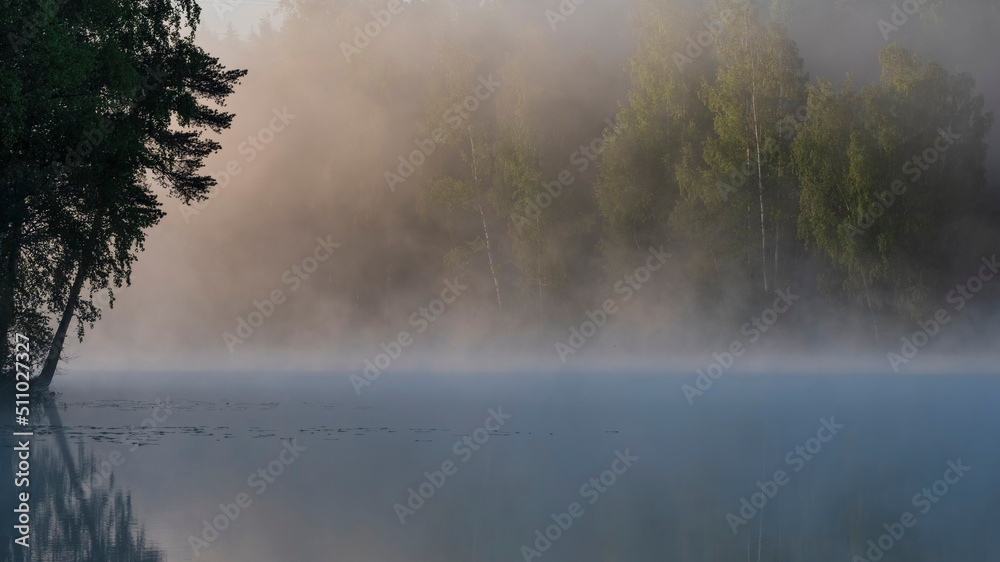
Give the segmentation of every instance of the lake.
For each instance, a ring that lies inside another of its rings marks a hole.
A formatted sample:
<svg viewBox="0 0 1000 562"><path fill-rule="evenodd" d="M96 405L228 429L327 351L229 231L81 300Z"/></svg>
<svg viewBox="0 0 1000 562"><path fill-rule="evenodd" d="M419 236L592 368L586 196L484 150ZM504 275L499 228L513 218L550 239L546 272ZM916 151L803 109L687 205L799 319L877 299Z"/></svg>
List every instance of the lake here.
<svg viewBox="0 0 1000 562"><path fill-rule="evenodd" d="M105 560L306 561L651 561L1000 560L1000 505L998 429L1000 425L1000 382L990 376L727 375L690 402L681 387L694 379L690 373L476 374L390 373L357 393L347 377L300 374L72 374L55 379L55 403L34 406L31 548L13 548L14 560Z"/></svg>

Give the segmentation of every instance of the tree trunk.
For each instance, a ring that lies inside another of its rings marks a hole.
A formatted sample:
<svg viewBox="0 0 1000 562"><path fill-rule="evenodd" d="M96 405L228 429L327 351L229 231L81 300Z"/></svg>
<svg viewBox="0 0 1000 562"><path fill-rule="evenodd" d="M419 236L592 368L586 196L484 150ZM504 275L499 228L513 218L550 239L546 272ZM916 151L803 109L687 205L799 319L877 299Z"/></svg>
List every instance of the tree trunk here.
<svg viewBox="0 0 1000 562"><path fill-rule="evenodd" d="M481 201L478 201L477 204L482 223L489 265L492 277L494 281L499 310L502 311L502 303L500 289L498 279L496 274L487 225ZM478 169L475 152L474 140L472 130L470 125L469 130L469 136L471 151L471 165L476 186L477 198L480 186L479 185Z"/></svg>
<svg viewBox="0 0 1000 562"><path fill-rule="evenodd" d="M103 214L99 214L95 219L84 251L81 256L73 284L67 297L67 302L41 371L39 375L34 382L35 386L45 389L50 385L62 353L66 336L77 306L84 281L86 280L96 247L98 237L103 226Z"/></svg>
<svg viewBox="0 0 1000 562"><path fill-rule="evenodd" d="M774 262L773 279L775 287L780 287L778 277L779 279L779 250L780 234L779 225L776 220L774 231L775 229L774 248Z"/></svg>
<svg viewBox="0 0 1000 562"><path fill-rule="evenodd" d="M540 328L543 328L544 324L543 301L542 261L541 258L541 240L543 240L541 223L540 222L540 217L536 217L536 225L538 229L539 242L536 248L536 270L538 290L539 324Z"/></svg>
<svg viewBox="0 0 1000 562"><path fill-rule="evenodd" d="M34 380L34 385L41 388L48 388L53 378L55 370L60 359L68 329L75 312L76 307L89 263L81 261L67 299L67 303L62 315L51 345L45 362L39 376Z"/></svg>
<svg viewBox="0 0 1000 562"><path fill-rule="evenodd" d="M758 176L758 190L760 210L761 241L762 257L761 263L763 280L764 292L767 293L769 288L766 267L766 241L765 210L763 194L762 171L762 163L759 126L756 108L756 102L755 81L751 95L751 99L753 114L756 157Z"/></svg>
<svg viewBox="0 0 1000 562"><path fill-rule="evenodd" d="M760 210L761 242L762 253L761 268L763 279L764 292L767 293L769 288L766 267L767 260L766 253L765 208L763 194L761 145L759 120L757 110L757 99L756 54L750 40L750 21L745 21L745 46L749 54L751 66L750 89L750 98L752 114L752 121L758 176L758 190Z"/></svg>
<svg viewBox="0 0 1000 562"><path fill-rule="evenodd" d="M491 272L494 281L499 310L502 311L502 303L500 289L492 255L490 242L487 225L481 202L478 206L479 213L481 217L484 234L489 265Z"/></svg>
<svg viewBox="0 0 1000 562"><path fill-rule="evenodd" d="M873 324L873 328L875 340L877 343L879 340L879 336L878 329L877 320L872 307L869 294L868 284L866 279L866 275L862 272L862 278L865 295L866 302L870 315Z"/></svg>

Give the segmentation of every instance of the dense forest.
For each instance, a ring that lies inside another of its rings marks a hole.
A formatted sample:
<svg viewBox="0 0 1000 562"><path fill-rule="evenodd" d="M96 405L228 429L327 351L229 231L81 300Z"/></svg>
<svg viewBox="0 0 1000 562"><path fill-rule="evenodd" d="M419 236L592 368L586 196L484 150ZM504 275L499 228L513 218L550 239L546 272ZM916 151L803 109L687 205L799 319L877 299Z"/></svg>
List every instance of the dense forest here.
<svg viewBox="0 0 1000 562"><path fill-rule="evenodd" d="M889 41L869 57L878 77L814 76L789 31L803 6L790 2L648 0L539 6L528 1L410 2L284 0L279 21L263 20L249 36L193 37L199 18L215 16L188 0L145 0L125 5L105 0L39 12L37 5L4 2L0 59L0 258L0 322L9 374L14 332L31 335L33 363L48 384L72 324L81 338L125 285L149 231L166 215L208 244L242 248L214 256L193 250L205 292L197 296L206 330L193 329L189 348L229 355L253 344L224 339L286 266L248 276L246 264L308 254L302 242L330 236L343 244L323 283L308 286L287 320L267 325L269 345L376 350L452 277L470 285L474 298L449 314L454 333L438 342L445 350L519 347L548 354L607 299L624 294L615 282L625 279L639 297L615 322L636 335L623 350L714 349L786 290L804 299L781 328L789 349L815 350L834 339L883 353L938 309L958 285L990 263L999 242L996 180L989 181L988 139L993 121L974 77ZM928 0L908 25L945 35L954 24L947 6ZM652 252L670 256L648 285L630 278ZM284 115L288 131L248 138L276 115ZM969 3L994 30L1000 28L996 8ZM246 125L220 142L201 135L230 128L234 115ZM205 160L221 148L235 168L217 159L210 173ZM874 38L893 35L872 19ZM999 292L986 282L979 303ZM232 93L237 110L219 107ZM624 4L627 21L614 25Z"/></svg>

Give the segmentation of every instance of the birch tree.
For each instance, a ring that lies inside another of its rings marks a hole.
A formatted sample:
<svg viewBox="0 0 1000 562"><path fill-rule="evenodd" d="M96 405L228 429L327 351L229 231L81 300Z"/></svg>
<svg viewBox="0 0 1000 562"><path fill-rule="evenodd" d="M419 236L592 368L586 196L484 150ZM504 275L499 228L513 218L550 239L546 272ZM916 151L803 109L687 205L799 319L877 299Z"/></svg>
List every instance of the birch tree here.
<svg viewBox="0 0 1000 562"><path fill-rule="evenodd" d="M719 68L714 82L704 85L702 96L714 116L713 137L705 144L704 159L717 181L716 185L726 202L746 218L748 227L755 222L759 260L749 259L752 253L747 246L748 259L755 271L754 275L765 293L771 291L780 269L781 232L792 241L796 187L790 164L789 141L783 133L782 125L795 118L797 108L804 103L804 87L806 80L796 46L780 23L773 21L762 23L755 5L744 0L733 0L719 3L716 10L727 15L728 24L718 43Z"/></svg>

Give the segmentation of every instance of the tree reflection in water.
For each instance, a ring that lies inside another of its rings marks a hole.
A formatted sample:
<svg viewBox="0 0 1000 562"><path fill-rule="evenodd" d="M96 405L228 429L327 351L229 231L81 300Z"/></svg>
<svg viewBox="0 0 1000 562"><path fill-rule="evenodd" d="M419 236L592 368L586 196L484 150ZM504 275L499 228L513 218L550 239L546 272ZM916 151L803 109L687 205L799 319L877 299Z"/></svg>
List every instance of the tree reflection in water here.
<svg viewBox="0 0 1000 562"><path fill-rule="evenodd" d="M32 408L43 415L41 425L51 427L51 433L45 436L36 435L32 440L30 486L31 531L29 548L14 544L12 508L18 489L13 489L13 478L7 478L8 469L0 469L4 477L2 483L4 512L1 516L5 541L3 559L15 562L161 562L167 558L147 537L144 529L135 518L130 492L117 488L113 472L109 478L95 478L100 468L94 454L88 453L81 440L72 450L66 437L55 401L51 397ZM84 491L83 482L94 483L88 494ZM4 453L11 454L5 445Z"/></svg>

